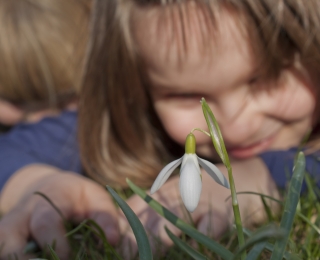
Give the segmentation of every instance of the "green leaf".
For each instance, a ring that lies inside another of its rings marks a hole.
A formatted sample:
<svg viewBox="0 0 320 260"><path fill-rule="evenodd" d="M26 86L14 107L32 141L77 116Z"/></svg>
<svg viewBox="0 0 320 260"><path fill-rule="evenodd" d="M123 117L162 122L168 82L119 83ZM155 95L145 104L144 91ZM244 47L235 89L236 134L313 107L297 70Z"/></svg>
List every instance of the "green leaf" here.
<svg viewBox="0 0 320 260"><path fill-rule="evenodd" d="M299 258L288 252L285 252L283 258L287 260L303 260ZM267 244L266 242L265 249L266 249L271 252L272 252L274 248L273 244L272 244L268 242ZM245 228L243 228L244 233L248 236L252 236L252 232Z"/></svg>
<svg viewBox="0 0 320 260"><path fill-rule="evenodd" d="M255 244L258 243L266 241L271 238L278 239L282 238L284 235L284 231L278 228L273 225L269 225L261 228L254 233L250 237L245 243L242 247L241 246L235 254L233 260L238 259L243 251Z"/></svg>
<svg viewBox="0 0 320 260"><path fill-rule="evenodd" d="M243 191L245 192L237 192L237 195L247 194L256 195L264 198L268 198L268 199L278 203L278 204L282 205L285 204L281 201L272 197L261 193L248 191ZM230 195L226 200L226 201L232 197Z"/></svg>
<svg viewBox="0 0 320 260"><path fill-rule="evenodd" d="M144 228L142 224L136 215L133 211L127 204L111 187L107 186L107 188L110 193L119 205L120 209L121 208L125 215L132 229L136 239L138 247L139 255L139 259L142 260L148 260L153 259L152 252L148 238Z"/></svg>
<svg viewBox="0 0 320 260"><path fill-rule="evenodd" d="M151 208L152 208L159 214L165 218L170 222L188 235L193 238L198 242L202 244L212 251L219 255L222 258L228 260L232 259L233 255L231 252L215 241L209 238L197 230L180 219L147 194L140 188L134 184L127 178L127 182L129 186L133 191L133 192L139 196L148 203Z"/></svg>
<svg viewBox="0 0 320 260"><path fill-rule="evenodd" d="M268 242L266 241L261 241L263 242L256 243L250 251L247 256L246 260L254 260L258 259L258 258L262 252L265 248Z"/></svg>
<svg viewBox="0 0 320 260"><path fill-rule="evenodd" d="M268 221L271 222L275 221L274 220L274 218L271 210L269 206L266 201L265 197L264 196L260 196L264 207L264 209L268 217Z"/></svg>
<svg viewBox="0 0 320 260"><path fill-rule="evenodd" d="M79 225L72 230L65 234L65 237L69 237L73 235L79 231L83 228L87 228L88 230L89 231L93 233L102 240L103 245L105 253L107 254L110 253L118 259L121 260L121 258L119 255L110 244L109 244L104 231L102 229L94 220L90 219L85 219L87 220L82 221Z"/></svg>
<svg viewBox="0 0 320 260"><path fill-rule="evenodd" d="M174 235L166 226L165 229L168 235L174 243L176 245L181 249L192 257L197 260L206 260L207 258L207 257L197 251L179 238Z"/></svg>
<svg viewBox="0 0 320 260"><path fill-rule="evenodd" d="M295 164L293 174L289 187L284 209L283 214L280 225L280 228L284 230L285 234L283 238L279 240L275 243L273 252L270 260L277 260L282 259L284 254L290 233L293 223L294 218L295 216L296 210L300 196L302 184L305 172L305 157L303 152L299 152L297 160Z"/></svg>
<svg viewBox="0 0 320 260"><path fill-rule="evenodd" d="M51 246L52 245L47 244L47 246L49 249L51 255L53 259L54 260L60 260L60 259L54 250Z"/></svg>
<svg viewBox="0 0 320 260"><path fill-rule="evenodd" d="M68 223L68 222L61 211L52 201L47 195L41 192L37 191L33 193L35 194L33 195L38 195L44 198L55 210L59 215L65 224Z"/></svg>
<svg viewBox="0 0 320 260"><path fill-rule="evenodd" d="M298 216L303 220L310 226L314 229L314 231L318 233L319 236L320 234L320 228L319 228L314 224L305 216L299 212L296 212L297 216Z"/></svg>
<svg viewBox="0 0 320 260"><path fill-rule="evenodd" d="M230 165L229 159L225 146L221 132L217 122L210 108L204 98L202 98L201 101L202 108L204 116L206 120L209 130L213 144L224 165Z"/></svg>

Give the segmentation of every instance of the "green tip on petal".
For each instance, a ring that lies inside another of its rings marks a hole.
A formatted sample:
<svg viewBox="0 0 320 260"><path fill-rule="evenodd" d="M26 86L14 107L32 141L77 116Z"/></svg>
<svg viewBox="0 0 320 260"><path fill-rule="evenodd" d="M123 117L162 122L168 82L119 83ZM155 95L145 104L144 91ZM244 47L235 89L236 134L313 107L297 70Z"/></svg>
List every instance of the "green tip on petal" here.
<svg viewBox="0 0 320 260"><path fill-rule="evenodd" d="M192 133L188 134L188 135L186 139L185 146L185 153L188 154L195 154L196 148L196 141L195 137L193 133Z"/></svg>

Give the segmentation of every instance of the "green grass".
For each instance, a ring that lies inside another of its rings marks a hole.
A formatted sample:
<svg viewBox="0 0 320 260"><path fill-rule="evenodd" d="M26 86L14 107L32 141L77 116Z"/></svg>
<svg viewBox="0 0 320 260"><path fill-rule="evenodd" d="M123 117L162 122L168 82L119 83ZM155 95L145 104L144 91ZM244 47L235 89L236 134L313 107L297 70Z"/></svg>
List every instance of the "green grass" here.
<svg viewBox="0 0 320 260"><path fill-rule="evenodd" d="M320 191L313 181L307 175L306 180L308 190L300 199L292 228L288 241L287 250L293 256L299 256L300 259L320 259L320 203L319 199ZM80 260L90 260L121 259L121 253L118 248L112 248L108 243L105 237L97 225L92 221L84 221L82 224L76 227L69 225L69 241L72 251L72 255L70 259ZM168 259L183 260L193 259L181 251L177 246L173 246L167 250L166 255L155 254L153 259L160 260ZM232 252L236 252L238 247L237 236L235 229L227 232L218 242L228 249ZM194 246L197 245L193 240L184 234L183 239L188 245L193 245L198 251L209 259L222 259L202 246ZM268 202L269 198L264 198L266 214L270 217L268 221L261 226L273 223L280 226L281 215L276 215L271 212L268 206ZM37 256L43 259L57 259L52 257L51 251L38 251ZM270 251L264 250L258 259L270 259L271 255ZM124 199L132 192L128 191L119 192ZM160 241L157 245L157 250L162 252L163 246ZM253 232L260 227L255 227L250 230L244 230L246 234ZM132 258L134 260L139 259L137 256ZM254 194L251 196L260 196ZM285 190L283 194L287 194ZM52 247L54 250L54 243Z"/></svg>

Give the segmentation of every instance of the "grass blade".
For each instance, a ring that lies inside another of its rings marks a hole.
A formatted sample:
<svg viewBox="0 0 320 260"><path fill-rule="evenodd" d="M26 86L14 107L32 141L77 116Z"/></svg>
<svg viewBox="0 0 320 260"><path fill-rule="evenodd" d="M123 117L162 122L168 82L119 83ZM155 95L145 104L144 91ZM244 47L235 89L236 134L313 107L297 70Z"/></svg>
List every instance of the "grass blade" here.
<svg viewBox="0 0 320 260"><path fill-rule="evenodd" d="M129 186L133 191L133 192L139 196L148 203L151 208L152 208L159 214L165 218L185 233L197 241L205 246L210 250L214 252L224 259L229 260L233 258L233 254L231 252L215 241L209 238L191 226L186 223L168 210L147 194L140 188L134 184L127 178L127 182Z"/></svg>
<svg viewBox="0 0 320 260"><path fill-rule="evenodd" d="M279 239L283 237L284 235L284 231L280 229L273 225L269 225L260 229L254 233L252 235L245 243L242 247L241 246L235 254L233 260L238 259L242 253L244 251L248 248L257 243L263 242L269 240L270 238Z"/></svg>
<svg viewBox="0 0 320 260"><path fill-rule="evenodd" d="M283 238L279 240L275 243L273 252L270 260L277 260L282 259L284 254L290 233L295 215L296 210L300 196L301 189L304 175L305 171L305 157L303 152L299 152L295 165L292 178L289 186L288 193L286 200L283 214L280 225L280 228L284 230L285 234Z"/></svg>
<svg viewBox="0 0 320 260"><path fill-rule="evenodd" d="M285 252L283 258L287 260L303 260L297 256L294 255L288 252ZM265 249L266 249L271 252L273 252L274 246L274 245L268 242L267 244L266 242ZM245 228L243 229L245 234L250 237L252 234L252 232Z"/></svg>
<svg viewBox="0 0 320 260"><path fill-rule="evenodd" d="M305 216L302 214L298 212L296 214L311 227L312 227L314 231L318 233L319 236L320 234L320 228L319 228L314 224Z"/></svg>
<svg viewBox="0 0 320 260"><path fill-rule="evenodd" d="M106 253L110 253L109 252L118 259L121 260L121 258L117 252L115 250L109 243L104 232L100 226L93 220L91 219L87 219L86 222L88 225L85 224L84 227L85 225L88 229L89 230L94 233L99 237L100 237L103 243L104 249Z"/></svg>
<svg viewBox="0 0 320 260"><path fill-rule="evenodd" d="M258 192L244 191L242 192L237 192L237 195L247 194L256 195L261 197L266 198L275 202L279 204L279 205L283 205L284 204L283 202L268 195L263 194ZM230 195L225 201L229 200L231 197Z"/></svg>
<svg viewBox="0 0 320 260"><path fill-rule="evenodd" d="M47 195L41 192L37 191L33 193L35 194L33 195L38 195L45 199L55 210L59 215L63 221L64 223L68 223L68 222L61 211L53 202Z"/></svg>
<svg viewBox="0 0 320 260"><path fill-rule="evenodd" d="M123 199L110 187L108 185L107 188L110 193L119 205L120 209L121 208L125 215L132 229L136 239L138 247L139 255L139 259L142 260L149 260L153 259L152 252L148 238L144 228L142 224L136 215Z"/></svg>
<svg viewBox="0 0 320 260"><path fill-rule="evenodd" d="M265 196L260 196L264 207L264 209L268 217L268 221L271 222L275 221L274 220L274 218L271 210L264 197Z"/></svg>
<svg viewBox="0 0 320 260"><path fill-rule="evenodd" d="M255 245L250 251L247 256L246 260L254 260L258 259L258 258L262 252L265 248L268 242L267 241L264 241L260 242L256 244Z"/></svg>
<svg viewBox="0 0 320 260"><path fill-rule="evenodd" d="M51 246L51 245L48 244L47 246L49 249L51 255L53 259L54 260L60 260L60 259L54 250Z"/></svg>
<svg viewBox="0 0 320 260"><path fill-rule="evenodd" d="M166 227L165 228L165 229L168 235L174 243L176 245L183 251L190 255L192 257L196 260L207 260L207 257L200 253L176 236Z"/></svg>

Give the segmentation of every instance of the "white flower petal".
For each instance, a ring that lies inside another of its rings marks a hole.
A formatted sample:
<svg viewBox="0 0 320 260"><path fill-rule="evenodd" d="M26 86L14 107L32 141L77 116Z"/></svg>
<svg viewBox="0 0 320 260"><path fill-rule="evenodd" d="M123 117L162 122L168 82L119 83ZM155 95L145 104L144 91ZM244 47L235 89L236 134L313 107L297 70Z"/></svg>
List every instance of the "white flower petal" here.
<svg viewBox="0 0 320 260"><path fill-rule="evenodd" d="M227 180L223 174L221 172L215 165L208 161L200 158L201 157L198 157L198 161L201 167L219 184L227 188L230 188Z"/></svg>
<svg viewBox="0 0 320 260"><path fill-rule="evenodd" d="M198 171L199 165L197 168L197 164L195 164L191 156L186 161L184 166L185 167L181 168L180 175L180 180L179 182L181 198L182 198L184 204L189 212L193 212L196 208L199 202L202 188L202 183L200 175L200 172Z"/></svg>
<svg viewBox="0 0 320 260"><path fill-rule="evenodd" d="M165 182L170 176L175 169L181 164L183 157L181 157L181 158L174 161L165 166L160 172L153 184L150 191L151 194L155 193Z"/></svg>
<svg viewBox="0 0 320 260"><path fill-rule="evenodd" d="M196 154L184 154L181 166L181 170L183 168L188 160L192 160L194 163L194 164L196 167L200 175L201 173L198 161L198 159Z"/></svg>

